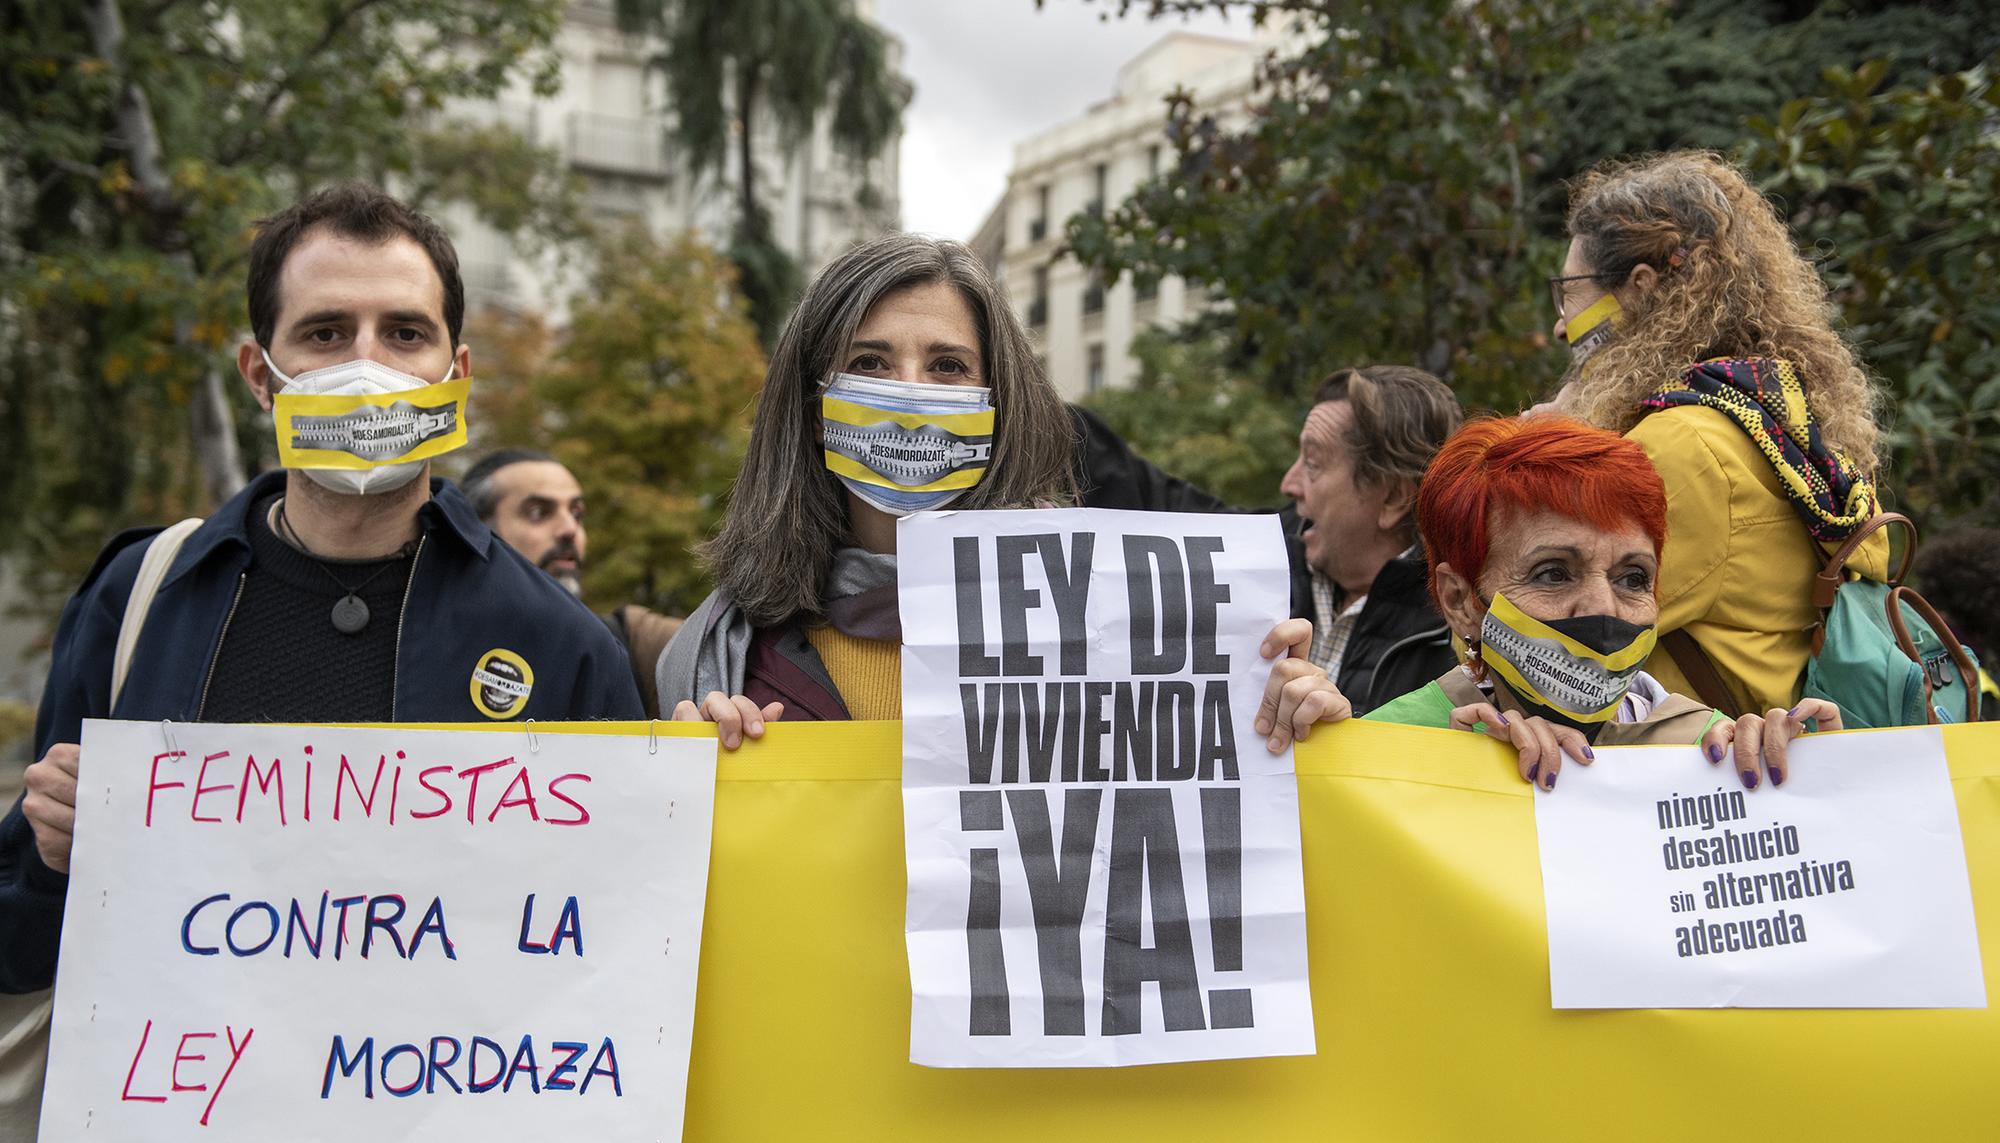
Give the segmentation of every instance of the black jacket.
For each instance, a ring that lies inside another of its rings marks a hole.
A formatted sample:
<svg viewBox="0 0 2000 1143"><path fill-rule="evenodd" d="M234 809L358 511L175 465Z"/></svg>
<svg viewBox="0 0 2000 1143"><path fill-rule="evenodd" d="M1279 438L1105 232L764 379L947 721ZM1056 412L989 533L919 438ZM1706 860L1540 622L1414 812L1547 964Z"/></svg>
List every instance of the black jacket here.
<svg viewBox="0 0 2000 1143"><path fill-rule="evenodd" d="M1427 587L1427 563L1420 545L1411 554L1393 559L1377 574L1345 649L1336 685L1353 704L1356 717L1404 694L1424 686L1456 664L1448 627L1432 606ZM1313 618L1309 575L1305 585L1307 618Z"/></svg>
<svg viewBox="0 0 2000 1143"><path fill-rule="evenodd" d="M1073 404L1069 407L1079 435L1076 472L1083 507L1202 513L1236 513L1269 511L1233 506L1146 461L1092 411ZM1292 616L1314 619L1309 570L1305 563L1297 506L1288 506L1279 513L1291 572Z"/></svg>
<svg viewBox="0 0 2000 1143"><path fill-rule="evenodd" d="M524 701L503 715L512 722L642 718L644 712L624 650L585 606L480 524L470 504L448 482L432 480L432 497L418 513L422 532L402 610L394 690L395 722L486 722L494 718L474 705L472 671L503 650L528 664L532 686ZM113 657L121 621L153 530L129 532L113 540L64 609L36 727L36 757L58 742L79 742L84 718L190 721L201 719L205 687L250 561L249 506L277 492L283 472L260 476L187 538L158 589L115 709L109 701ZM0 827L0 992L19 993L47 987L53 979L67 877L43 864L18 800Z"/></svg>

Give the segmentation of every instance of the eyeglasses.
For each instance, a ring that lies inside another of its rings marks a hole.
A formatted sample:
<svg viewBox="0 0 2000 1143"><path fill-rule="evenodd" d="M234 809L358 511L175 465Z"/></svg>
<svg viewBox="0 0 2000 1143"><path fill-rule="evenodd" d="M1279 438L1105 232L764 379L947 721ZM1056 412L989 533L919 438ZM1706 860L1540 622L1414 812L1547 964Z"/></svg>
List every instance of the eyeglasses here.
<svg viewBox="0 0 2000 1143"><path fill-rule="evenodd" d="M1582 274L1565 276L1551 276L1547 280L1551 293L1552 304L1559 317L1563 316L1563 305L1566 293L1566 284L1575 281L1603 281L1608 275L1596 274Z"/></svg>

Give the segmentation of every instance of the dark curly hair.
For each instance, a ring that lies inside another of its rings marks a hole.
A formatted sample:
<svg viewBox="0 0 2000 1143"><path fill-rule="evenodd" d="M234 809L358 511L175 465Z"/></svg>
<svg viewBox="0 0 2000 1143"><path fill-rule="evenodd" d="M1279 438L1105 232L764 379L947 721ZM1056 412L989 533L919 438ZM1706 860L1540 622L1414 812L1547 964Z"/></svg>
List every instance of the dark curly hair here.
<svg viewBox="0 0 2000 1143"><path fill-rule="evenodd" d="M1918 589L1948 619L1956 634L1990 666L2000 655L2000 528L1970 528L1951 531L1925 542L1919 553L1912 576Z"/></svg>

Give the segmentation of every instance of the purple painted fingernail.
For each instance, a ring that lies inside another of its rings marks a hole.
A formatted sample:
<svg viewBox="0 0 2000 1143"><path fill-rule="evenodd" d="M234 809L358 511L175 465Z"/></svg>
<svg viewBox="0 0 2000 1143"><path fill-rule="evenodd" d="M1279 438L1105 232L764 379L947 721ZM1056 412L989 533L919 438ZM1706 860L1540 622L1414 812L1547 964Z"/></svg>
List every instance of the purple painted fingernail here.
<svg viewBox="0 0 2000 1143"><path fill-rule="evenodd" d="M1717 744L1709 744L1707 747L1707 753L1712 763L1719 763L1722 759L1723 755L1723 751L1721 746Z"/></svg>
<svg viewBox="0 0 2000 1143"><path fill-rule="evenodd" d="M1783 771L1776 769L1769 770L1769 777L1771 784L1775 787L1781 785L1784 779Z"/></svg>
<svg viewBox="0 0 2000 1143"><path fill-rule="evenodd" d="M1538 780L1539 772L1539 763L1532 765L1527 775L1527 780L1532 784Z"/></svg>
<svg viewBox="0 0 2000 1143"><path fill-rule="evenodd" d="M1757 785L1757 775L1755 769L1746 769L1741 772L1742 781L1746 789L1755 789Z"/></svg>
<svg viewBox="0 0 2000 1143"><path fill-rule="evenodd" d="M1797 718L1799 712L1803 707L1804 703L1800 703L1790 710L1788 713L1788 718Z"/></svg>
<svg viewBox="0 0 2000 1143"><path fill-rule="evenodd" d="M1504 726L1509 724L1508 720L1504 713L1505 712L1496 712L1499 724Z"/></svg>
<svg viewBox="0 0 2000 1143"><path fill-rule="evenodd" d="M1583 748L1583 752L1586 759L1594 761L1595 758L1593 749L1587 744Z"/></svg>
<svg viewBox="0 0 2000 1143"><path fill-rule="evenodd" d="M1552 791L1556 783L1557 777L1557 773L1552 771L1546 775L1543 781L1543 788L1547 791Z"/></svg>

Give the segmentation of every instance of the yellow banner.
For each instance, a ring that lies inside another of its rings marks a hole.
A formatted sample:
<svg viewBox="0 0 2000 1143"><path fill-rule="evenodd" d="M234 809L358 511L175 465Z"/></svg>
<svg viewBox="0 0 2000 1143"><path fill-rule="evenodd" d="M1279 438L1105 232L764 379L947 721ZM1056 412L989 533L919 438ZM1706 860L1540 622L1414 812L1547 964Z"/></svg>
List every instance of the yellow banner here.
<svg viewBox="0 0 2000 1143"><path fill-rule="evenodd" d="M905 955L899 723L773 724L765 739L721 759L686 1126L688 1140L854 1139L1026 1143L1074 1139L1628 1140L1961 1138L1990 1136L2000 1118L2000 1012L1980 1011L1552 1011L1548 959L1531 793L1501 746L1468 733L1353 722L1317 731L1298 757L1317 1056L1075 1070L934 1070L908 1064L910 994ZM1945 727L1991 998L2000 993L2000 726ZM536 730L646 734L646 724L542 725ZM657 723L659 734L706 734L707 726Z"/></svg>

